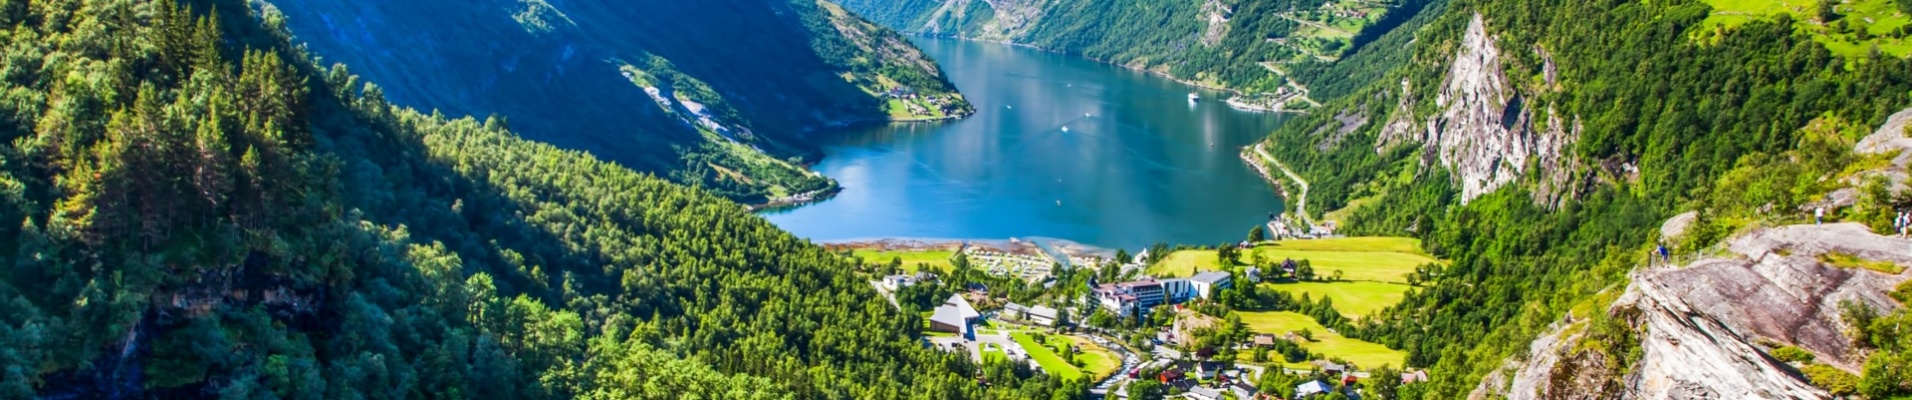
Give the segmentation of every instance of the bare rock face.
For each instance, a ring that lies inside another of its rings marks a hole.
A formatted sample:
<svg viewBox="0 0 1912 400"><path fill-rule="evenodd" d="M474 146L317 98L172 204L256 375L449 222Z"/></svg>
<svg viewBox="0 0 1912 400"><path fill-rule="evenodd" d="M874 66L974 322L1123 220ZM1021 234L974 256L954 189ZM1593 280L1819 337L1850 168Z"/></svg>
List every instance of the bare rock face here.
<svg viewBox="0 0 1912 400"><path fill-rule="evenodd" d="M1912 275L1892 275L1865 269L1837 267L1820 261L1822 256L1835 253L1863 259L1896 263L1903 267L1912 267L1912 241L1873 234L1860 223L1817 225L1800 225L1756 230L1729 241L1728 248L1739 257L1703 260L1684 269L1656 271L1648 278L1663 285L1703 310L1747 334L1794 345L1816 353L1820 362L1854 371L1861 360L1842 331L1837 304L1847 300L1861 302L1883 311L1896 310L1900 306L1885 294Z"/></svg>
<svg viewBox="0 0 1912 400"><path fill-rule="evenodd" d="M1469 395L1468 400L1483 400L1495 398L1504 398L1510 400L1522 400L1564 398L1600 398L1602 394L1596 390L1582 390L1579 397L1571 397L1566 387L1554 388L1555 375L1561 375L1569 381L1598 380L1602 377L1581 376L1575 372L1601 370L1597 368L1587 369L1573 368L1577 360L1570 349L1584 337L1585 329L1568 329L1574 325L1563 321L1555 324L1549 332L1536 339L1530 346L1529 353L1519 361L1511 361L1498 372L1490 375ZM1597 385L1576 385L1565 386L1584 387L1597 387Z"/></svg>
<svg viewBox="0 0 1912 400"><path fill-rule="evenodd" d="M970 37L975 39L1005 41L1021 38L1041 21L1045 15L1043 11L1050 0L946 0L939 9L935 11L921 29L922 32ZM969 15L975 2L982 2L989 11L990 15ZM964 32L964 23L974 20L984 21L976 32Z"/></svg>
<svg viewBox="0 0 1912 400"><path fill-rule="evenodd" d="M1811 385L1790 366L1769 357L1755 343L1764 340L1796 346L1816 354L1818 362L1854 371L1861 358L1843 333L1837 305L1843 301L1858 301L1886 311L1900 307L1884 293L1912 276L1912 272L1895 274L1829 265L1821 261L1822 255L1837 254L1912 267L1912 240L1875 235L1859 224L1789 226L1754 230L1726 242L1727 255L1699 260L1683 267L1637 270L1623 296L1610 307L1609 313L1630 323L1641 338L1642 357L1628 375L1616 379L1614 364L1599 352L1581 351L1578 345L1584 331L1568 318L1532 344L1529 352L1483 381L1470 398L1549 399L1828 399L1831 395ZM1685 216L1668 221L1669 229L1684 224Z"/></svg>
<svg viewBox="0 0 1912 400"><path fill-rule="evenodd" d="M1463 203L1518 180L1530 167L1530 160L1543 169L1560 169L1566 157L1563 151L1576 137L1578 128L1569 128L1549 110L1547 131L1536 133L1532 127L1532 110L1505 77L1500 59L1501 52L1494 38L1487 33L1483 17L1475 14L1453 59L1436 101L1444 110L1427 124L1423 142L1430 156L1454 172L1461 189Z"/></svg>
<svg viewBox="0 0 1912 400"><path fill-rule="evenodd" d="M1908 138L1907 129L1908 125L1912 125L1912 108L1894 114L1874 133L1860 140L1855 147L1855 152L1861 154L1887 154L1898 153L1889 166L1882 169L1864 172L1856 175L1859 179L1869 179L1874 176L1882 176L1892 183L1891 189L1896 193L1902 193L1910 189L1907 184L1909 173L1912 168L1912 138ZM1847 183L1855 185L1862 184L1858 179Z"/></svg>
<svg viewBox="0 0 1912 400"><path fill-rule="evenodd" d="M1413 113L1414 106L1412 86L1410 79L1403 78L1401 82L1401 91L1399 95L1399 102L1380 132L1376 141L1376 153L1383 153L1397 145L1419 139L1415 136L1416 125Z"/></svg>
<svg viewBox="0 0 1912 400"><path fill-rule="evenodd" d="M1229 30L1229 20L1233 13L1232 7L1217 0L1206 0L1201 9L1202 19L1207 24L1200 41L1204 46L1213 47L1219 45L1226 36Z"/></svg>
<svg viewBox="0 0 1912 400"><path fill-rule="evenodd" d="M1636 276L1627 293L1613 306L1617 309L1631 309L1640 311L1643 358L1629 378L1624 398L1659 399L1830 399L1830 394L1807 383L1804 378L1779 361L1768 357L1725 322L1710 315L1682 297L1676 288L1666 287L1646 276Z"/></svg>
<svg viewBox="0 0 1912 400"><path fill-rule="evenodd" d="M1684 236L1693 224L1698 218L1698 212L1690 211L1675 216L1664 222L1661 228L1661 236L1662 240L1671 241L1676 240Z"/></svg>

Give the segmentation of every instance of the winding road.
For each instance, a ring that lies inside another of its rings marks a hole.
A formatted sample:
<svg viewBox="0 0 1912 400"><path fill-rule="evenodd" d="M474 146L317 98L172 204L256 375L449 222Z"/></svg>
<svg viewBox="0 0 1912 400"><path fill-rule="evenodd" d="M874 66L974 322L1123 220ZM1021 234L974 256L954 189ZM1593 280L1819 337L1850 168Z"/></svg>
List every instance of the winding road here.
<svg viewBox="0 0 1912 400"><path fill-rule="evenodd" d="M1306 202L1309 189L1309 184L1304 180L1266 151L1264 147L1266 143L1257 143L1254 147L1254 151L1265 161L1278 169L1299 186L1299 193L1295 200L1296 212L1308 226L1313 226L1316 224L1306 210Z"/></svg>

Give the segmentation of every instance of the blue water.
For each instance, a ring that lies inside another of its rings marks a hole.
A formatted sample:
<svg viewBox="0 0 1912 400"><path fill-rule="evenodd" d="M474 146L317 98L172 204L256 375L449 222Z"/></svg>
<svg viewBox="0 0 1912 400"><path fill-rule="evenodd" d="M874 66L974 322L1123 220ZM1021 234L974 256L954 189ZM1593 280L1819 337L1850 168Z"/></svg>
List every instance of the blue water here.
<svg viewBox="0 0 1912 400"><path fill-rule="evenodd" d="M979 111L975 116L955 122L867 127L826 134L825 159L814 168L838 180L845 190L828 201L791 210L766 212L766 217L787 230L817 241L895 238L991 239L1039 237L1064 239L1094 246L1133 248L1157 242L1215 244L1242 240L1249 229L1283 207L1274 190L1238 158L1238 152L1278 127L1283 118L1274 114L1237 111L1221 103L1224 93L1200 90L1203 100L1192 105L1186 98L1191 88L1164 78L1074 57L997 44L938 39L919 39L917 44L938 62Z"/></svg>

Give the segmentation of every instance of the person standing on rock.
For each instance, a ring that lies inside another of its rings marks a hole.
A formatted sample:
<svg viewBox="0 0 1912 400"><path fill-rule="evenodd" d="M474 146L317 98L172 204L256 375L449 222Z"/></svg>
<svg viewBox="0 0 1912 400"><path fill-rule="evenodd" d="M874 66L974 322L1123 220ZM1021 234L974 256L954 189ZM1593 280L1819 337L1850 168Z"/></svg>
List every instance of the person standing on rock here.
<svg viewBox="0 0 1912 400"><path fill-rule="evenodd" d="M1905 212L1901 211L1895 221L1895 225L1898 229L1899 237L1903 239L1908 237L1908 229L1912 229L1912 212Z"/></svg>
<svg viewBox="0 0 1912 400"><path fill-rule="evenodd" d="M1814 211L1815 225L1822 225L1825 212L1824 207L1816 207Z"/></svg>

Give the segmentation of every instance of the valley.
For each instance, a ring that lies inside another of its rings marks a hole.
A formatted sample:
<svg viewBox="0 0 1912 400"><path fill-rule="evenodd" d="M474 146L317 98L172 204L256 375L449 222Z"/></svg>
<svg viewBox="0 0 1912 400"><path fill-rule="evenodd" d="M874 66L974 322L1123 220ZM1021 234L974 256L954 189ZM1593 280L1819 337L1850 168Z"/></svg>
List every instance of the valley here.
<svg viewBox="0 0 1912 400"><path fill-rule="evenodd" d="M330 0L0 0L0 180L0 398L949 399L1808 399L1901 400L1912 393L1912 72L1912 0L841 0L520 0L357 2Z"/></svg>

